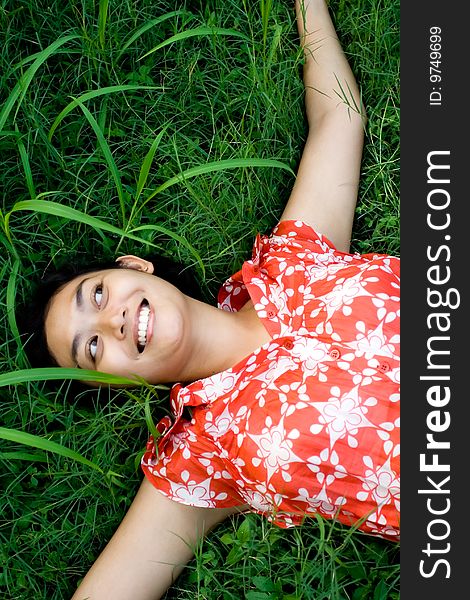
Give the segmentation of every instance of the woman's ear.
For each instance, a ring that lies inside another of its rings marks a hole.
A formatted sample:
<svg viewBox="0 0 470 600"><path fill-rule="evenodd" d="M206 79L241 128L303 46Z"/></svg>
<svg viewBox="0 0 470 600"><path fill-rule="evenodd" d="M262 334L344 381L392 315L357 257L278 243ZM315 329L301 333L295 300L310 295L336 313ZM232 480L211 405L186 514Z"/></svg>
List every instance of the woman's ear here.
<svg viewBox="0 0 470 600"><path fill-rule="evenodd" d="M153 274L154 270L154 266L151 262L136 256L132 255L127 255L116 258L116 261L121 268L133 269L139 271L151 274Z"/></svg>

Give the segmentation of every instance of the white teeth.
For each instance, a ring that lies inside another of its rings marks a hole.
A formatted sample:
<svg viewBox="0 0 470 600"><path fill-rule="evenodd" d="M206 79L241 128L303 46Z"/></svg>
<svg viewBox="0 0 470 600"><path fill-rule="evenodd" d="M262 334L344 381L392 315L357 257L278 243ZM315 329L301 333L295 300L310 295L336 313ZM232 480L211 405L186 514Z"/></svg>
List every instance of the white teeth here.
<svg viewBox="0 0 470 600"><path fill-rule="evenodd" d="M145 346L147 339L147 333L150 311L150 309L148 305L143 306L140 312L138 322L139 320L138 329L138 341L140 345Z"/></svg>

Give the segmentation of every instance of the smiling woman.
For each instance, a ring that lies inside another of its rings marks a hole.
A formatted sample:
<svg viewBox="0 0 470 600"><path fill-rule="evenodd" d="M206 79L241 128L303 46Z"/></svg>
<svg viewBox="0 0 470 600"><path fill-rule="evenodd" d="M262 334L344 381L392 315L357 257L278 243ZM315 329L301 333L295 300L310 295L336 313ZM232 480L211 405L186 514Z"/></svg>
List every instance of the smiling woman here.
<svg viewBox="0 0 470 600"><path fill-rule="evenodd" d="M35 366L57 365L104 371L113 374L125 372L130 376L146 377L144 372L152 379L151 373L140 370L137 360L149 344L155 324L154 313L150 309L149 299L143 295L146 288L156 291L160 302L170 294L177 298L185 294L196 300L200 298L200 289L191 272L180 265L162 256L156 256L144 259L129 255L121 257L114 262L91 265L82 268L68 264L60 269L48 272L36 286L30 300L17 308L17 321L25 341L25 348L31 364ZM140 318L147 320L146 338L143 343L139 338ZM127 366L118 360L123 358L123 351L130 361ZM145 359L150 361L151 352L146 351Z"/></svg>
<svg viewBox="0 0 470 600"><path fill-rule="evenodd" d="M44 321L43 332L47 349L56 365L96 370L122 376L143 378L150 383L165 383L177 380L188 381L222 370L238 362L246 353L259 346L268 336L252 309L230 314L184 294L176 286L153 274L155 268L151 262L134 256L124 256L117 260L118 268L88 271L62 284L38 310L43 312L33 320L39 322ZM235 342L227 345L226 341L233 336ZM35 314L34 303L28 315ZM21 326L27 335L26 323ZM26 348L33 347L30 341Z"/></svg>
<svg viewBox="0 0 470 600"><path fill-rule="evenodd" d="M85 369L95 369L113 374L138 375L153 383L168 381L158 364L164 364L169 373L178 372L177 364L186 362L188 353L183 334L187 327L186 304L182 293L170 283L134 267L99 271L75 278L59 290L50 301L45 321L46 340L51 353L59 365L69 367L78 366ZM150 326L146 334L145 345L139 344L139 320L147 307L151 310L146 320ZM158 329L158 335L154 337L154 331Z"/></svg>
<svg viewBox="0 0 470 600"><path fill-rule="evenodd" d="M151 384L179 381L171 389L168 414L154 428L140 461L144 480L126 516L73 595L74 600L129 600L152 600L162 597L210 529L230 515L251 512L284 529L294 528L309 520L321 523L323 518L388 541L399 539L400 525L399 403L400 397L400 259L386 252L361 253L350 250L359 187L366 117L357 83L340 44L325 0L307 0L294 2L303 66L307 135L294 183L276 225L265 235L257 234L250 258L221 285L216 306L193 296L158 275L152 262L130 255L118 258L114 268L93 267L60 281L42 305L37 332L55 364L144 379ZM268 66L263 75L253 72L256 88L269 80ZM264 58L267 66L276 54L275 43ZM183 198L177 210L187 213ZM264 20L268 3L262 3Z"/></svg>

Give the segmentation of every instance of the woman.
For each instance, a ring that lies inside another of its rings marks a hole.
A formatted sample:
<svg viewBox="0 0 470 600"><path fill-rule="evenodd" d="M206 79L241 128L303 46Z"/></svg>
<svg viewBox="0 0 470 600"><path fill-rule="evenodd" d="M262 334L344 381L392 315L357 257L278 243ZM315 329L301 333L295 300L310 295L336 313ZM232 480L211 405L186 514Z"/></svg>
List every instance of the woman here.
<svg viewBox="0 0 470 600"><path fill-rule="evenodd" d="M249 509L286 528L317 512L381 537L397 540L399 529L398 439L399 395L399 260L383 255L358 256L348 253L358 188L363 140L364 116L356 82L337 39L324 0L296 2L299 35L305 51L304 81L309 132L293 189L279 223L270 237L257 237L252 259L221 288L218 309L187 296L169 283L153 275L153 263L131 255L118 258L119 269L98 269L70 279L52 296L45 314L44 334L51 355L57 364L145 378L151 383L186 382L173 388L170 400L174 418L160 421L158 440L150 439L141 464L146 478L124 520L73 596L73 600L115 598L158 599L181 571L201 536L229 515Z"/></svg>

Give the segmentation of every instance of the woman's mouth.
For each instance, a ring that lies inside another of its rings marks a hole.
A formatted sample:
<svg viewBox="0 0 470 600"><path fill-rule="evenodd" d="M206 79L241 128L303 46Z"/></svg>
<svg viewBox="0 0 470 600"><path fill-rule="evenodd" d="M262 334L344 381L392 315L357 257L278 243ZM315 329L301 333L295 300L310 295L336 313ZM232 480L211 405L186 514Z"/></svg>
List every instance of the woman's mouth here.
<svg viewBox="0 0 470 600"><path fill-rule="evenodd" d="M150 312L150 308L148 302L144 299L141 304L138 312L137 319L137 348L140 354L143 352L145 348L149 338L149 330Z"/></svg>

